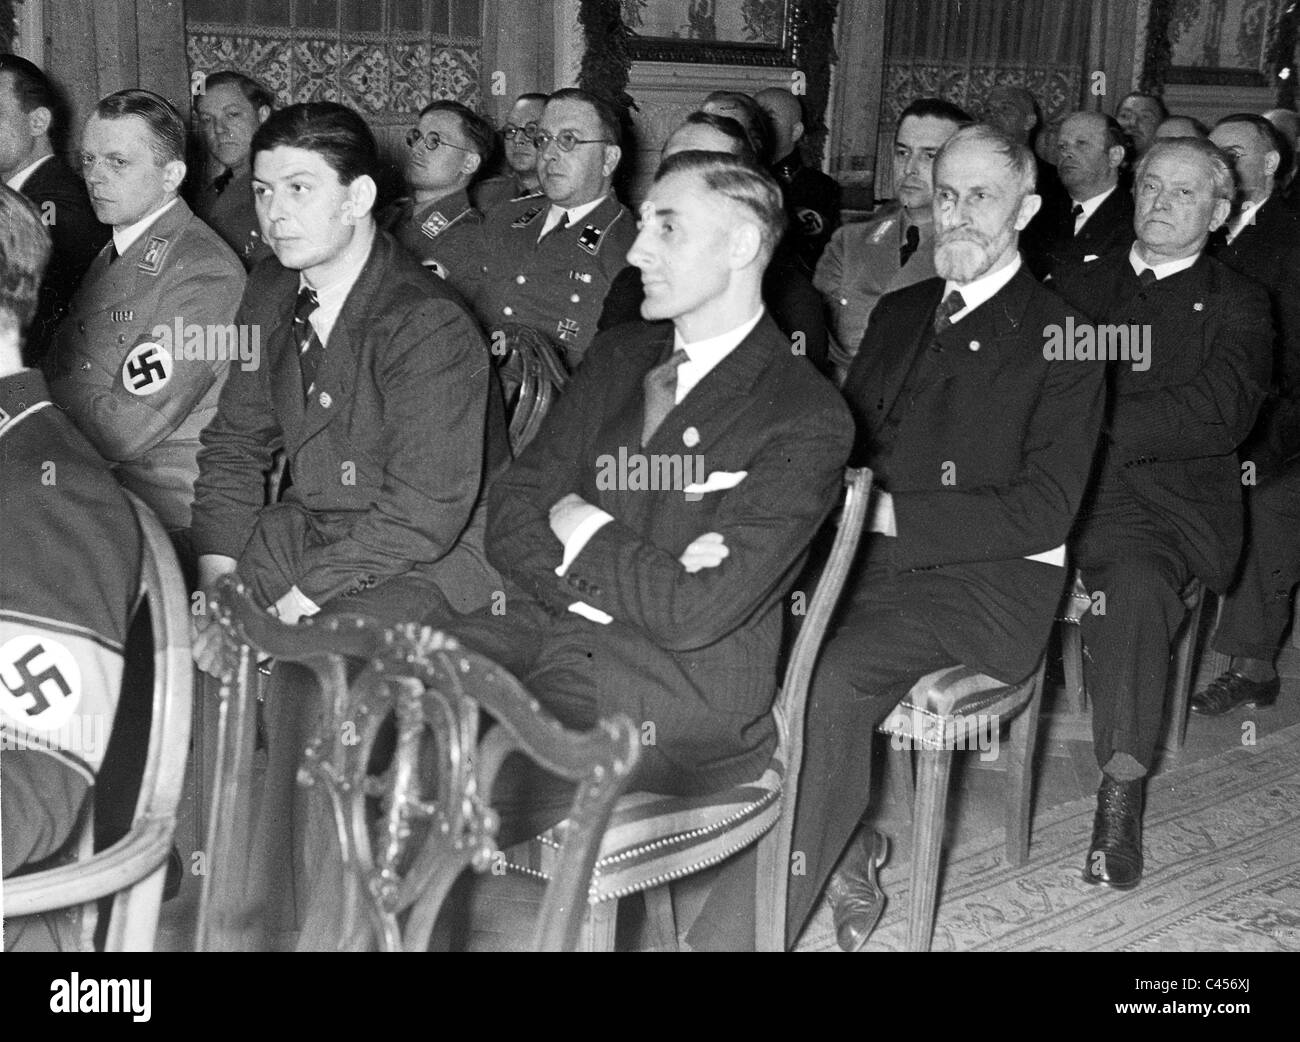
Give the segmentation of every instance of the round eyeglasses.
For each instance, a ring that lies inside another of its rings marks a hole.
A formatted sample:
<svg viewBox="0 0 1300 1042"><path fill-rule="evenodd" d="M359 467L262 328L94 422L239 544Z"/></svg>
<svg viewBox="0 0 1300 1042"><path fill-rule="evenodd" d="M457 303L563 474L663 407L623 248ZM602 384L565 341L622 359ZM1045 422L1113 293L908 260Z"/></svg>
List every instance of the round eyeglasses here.
<svg viewBox="0 0 1300 1042"><path fill-rule="evenodd" d="M434 131L423 133L416 127L412 127L405 136L405 143L410 148L414 148L420 144L430 152L436 151L439 147L444 146L463 151L474 151L472 149L457 145L449 141L443 140L438 132Z"/></svg>
<svg viewBox="0 0 1300 1042"><path fill-rule="evenodd" d="M539 152L545 151L553 141L562 152L572 152L577 145L595 143L612 144L608 139L579 139L574 132L566 130L554 135L544 131L539 131L534 138L534 144Z"/></svg>
<svg viewBox="0 0 1300 1042"><path fill-rule="evenodd" d="M530 122L522 126L517 126L508 122L501 132L504 140L511 140L518 135L521 136L530 143L534 141L537 133L537 126L536 122Z"/></svg>

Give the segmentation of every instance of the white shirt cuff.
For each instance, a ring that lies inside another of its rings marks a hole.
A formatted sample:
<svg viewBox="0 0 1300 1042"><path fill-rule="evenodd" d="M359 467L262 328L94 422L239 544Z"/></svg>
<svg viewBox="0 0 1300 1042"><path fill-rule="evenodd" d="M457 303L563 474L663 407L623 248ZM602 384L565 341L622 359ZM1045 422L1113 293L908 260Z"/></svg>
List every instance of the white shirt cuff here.
<svg viewBox="0 0 1300 1042"><path fill-rule="evenodd" d="M319 606L299 590L295 584L286 595L293 601L301 616L312 616L316 614L321 610Z"/></svg>
<svg viewBox="0 0 1300 1042"><path fill-rule="evenodd" d="M604 625L612 624L613 616L584 602L579 601L569 605L568 611L579 615L591 621Z"/></svg>
<svg viewBox="0 0 1300 1042"><path fill-rule="evenodd" d="M611 514L593 507L592 512L576 527L565 544L562 563L554 572L559 577L564 577L572 563L599 529L614 519Z"/></svg>

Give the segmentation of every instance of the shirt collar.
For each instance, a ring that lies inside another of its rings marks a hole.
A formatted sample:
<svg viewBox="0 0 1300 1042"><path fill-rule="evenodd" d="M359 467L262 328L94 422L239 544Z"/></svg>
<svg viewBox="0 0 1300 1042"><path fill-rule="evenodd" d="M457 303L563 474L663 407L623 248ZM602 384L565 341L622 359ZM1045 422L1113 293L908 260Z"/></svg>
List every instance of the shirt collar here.
<svg viewBox="0 0 1300 1042"><path fill-rule="evenodd" d="M1200 256L1199 252L1189 257L1156 265L1152 265L1142 260L1137 250L1136 241L1130 250L1129 258L1130 263L1135 274L1139 275L1148 268L1154 272L1157 280L1163 279L1188 269L1196 263Z"/></svg>
<svg viewBox="0 0 1300 1042"><path fill-rule="evenodd" d="M357 263L340 274L328 284L310 287L316 294L318 305L310 320L323 345L327 345L334 325L347 299L376 246L372 240L371 247L362 253ZM300 272L299 289L309 286L304 274Z"/></svg>
<svg viewBox="0 0 1300 1042"><path fill-rule="evenodd" d="M112 237L118 256L123 256L134 243L139 240L152 224L177 204L178 196L167 203L163 207L121 230L114 229Z"/></svg>
<svg viewBox="0 0 1300 1042"><path fill-rule="evenodd" d="M603 195L593 201L580 206L567 209L556 204L552 203L545 222L539 236L544 235L554 227L559 224L564 214L568 214L568 226L572 227L596 209L608 197Z"/></svg>
<svg viewBox="0 0 1300 1042"><path fill-rule="evenodd" d="M951 316L951 321L955 323L963 318L970 312L991 298L1009 283L1021 267L1021 258L1017 252L1010 264L991 273L980 277L965 286L960 285L951 280L946 280L944 288L944 298L955 289L959 292L965 305L962 309Z"/></svg>
<svg viewBox="0 0 1300 1042"><path fill-rule="evenodd" d="M1232 243L1241 232L1254 221L1257 211L1271 199L1271 194L1258 202L1247 202L1230 221L1227 228L1227 242Z"/></svg>
<svg viewBox="0 0 1300 1042"><path fill-rule="evenodd" d="M750 319L738 326L712 337L688 343L684 342L680 331L675 331L674 350L682 350L687 354L689 363L699 364L709 362L710 367L720 361L744 340L755 327L763 315L764 311L761 306L759 311Z"/></svg>
<svg viewBox="0 0 1300 1042"><path fill-rule="evenodd" d="M53 157L53 153L48 153L19 170L5 182L12 190L19 191L36 169Z"/></svg>
<svg viewBox="0 0 1300 1042"><path fill-rule="evenodd" d="M1084 210L1080 218L1076 218L1076 230L1089 220L1106 200L1115 192L1117 185L1112 185L1109 189L1084 201L1074 201Z"/></svg>

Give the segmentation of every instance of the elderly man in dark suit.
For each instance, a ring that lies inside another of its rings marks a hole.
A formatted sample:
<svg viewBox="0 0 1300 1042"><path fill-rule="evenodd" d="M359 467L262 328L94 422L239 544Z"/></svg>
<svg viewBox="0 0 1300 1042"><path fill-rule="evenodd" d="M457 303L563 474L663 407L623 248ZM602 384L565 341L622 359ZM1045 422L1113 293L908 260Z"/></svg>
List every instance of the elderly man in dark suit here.
<svg viewBox="0 0 1300 1042"><path fill-rule="evenodd" d="M53 240L53 252L42 287L40 304L23 348L25 364L39 367L48 349L59 320L90 263L108 238L109 228L98 221L88 199L85 184L54 151L53 142L61 109L55 89L39 67L15 54L0 54L0 180L32 201L40 211Z"/></svg>
<svg viewBox="0 0 1300 1042"><path fill-rule="evenodd" d="M806 872L791 876L786 936L793 942L825 885L841 948L858 951L865 942L883 907L873 872L883 852L880 839L864 833L835 869L869 802L872 732L917 680L933 670L961 663L1010 683L1031 673L1044 649L1066 581L1064 544L1085 490L1102 415L1104 372L1093 364L1053 361L1044 350L1044 334L1080 317L1026 271L1017 250L1018 236L1037 211L1034 158L1028 148L991 126L976 125L956 130L934 158L935 266L939 276L886 295L877 305L844 390L857 422L856 458L872 467L878 483L871 532L839 622L822 654L811 689L793 849L806 857Z"/></svg>
<svg viewBox="0 0 1300 1042"><path fill-rule="evenodd" d="M1101 607L1083 615L1083 636L1090 653L1087 683L1093 710L1094 752L1102 772L1093 835L1083 872L1084 880L1125 890L1139 884L1143 868L1141 825L1145 780L1151 768L1163 712L1171 641L1185 613L1181 593L1194 576L1216 591L1227 588L1242 542L1242 475L1236 450L1250 430L1267 386L1273 334L1266 291L1203 253L1208 237L1227 218L1234 190L1232 172L1221 150L1197 138L1159 140L1146 152L1135 173L1135 242L1131 250L1056 275L1062 294L1105 324L1093 327L1098 345L1109 342L1114 395L1097 476L1073 549L1083 580Z"/></svg>
<svg viewBox="0 0 1300 1042"><path fill-rule="evenodd" d="M624 325L597 338L593 351L527 451L493 486L489 508L488 555L509 582L506 617L481 616L457 628L466 641L515 671L538 698L569 727L590 729L600 717L622 712L654 729L631 782L632 787L668 794L703 794L760 777L777 746L771 711L782 625L782 600L819 526L837 500L851 441L850 417L832 386L797 355L762 307L761 277L784 225L780 190L768 173L731 155L689 151L665 160L641 213L641 231L629 254L645 282L644 326ZM500 782L493 801L502 812L502 845L524 838L564 817L573 787L530 774L526 781ZM643 482L647 469L664 480Z"/></svg>

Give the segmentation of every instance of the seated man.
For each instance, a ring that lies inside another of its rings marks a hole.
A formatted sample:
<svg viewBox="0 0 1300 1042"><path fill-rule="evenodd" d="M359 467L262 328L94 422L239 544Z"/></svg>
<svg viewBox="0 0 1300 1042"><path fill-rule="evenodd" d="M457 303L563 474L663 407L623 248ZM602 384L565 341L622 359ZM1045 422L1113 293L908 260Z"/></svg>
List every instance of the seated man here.
<svg viewBox="0 0 1300 1042"><path fill-rule="evenodd" d="M1103 410L1104 370L1096 365L1049 361L1043 349L1044 331L1080 317L1022 267L1017 238L1038 208L1031 151L986 124L956 130L934 158L935 265L939 276L885 296L877 306L843 391L858 421L856 458L873 468L878 488L866 540L835 628L819 660L810 695L793 849L806 855L806 873L791 875L786 936L793 943L826 883L839 943L847 951L863 946L882 909L874 878L875 841L856 842L832 875L869 802L873 732L917 680L933 671L961 663L1011 684L1031 673L1044 650L1066 582L1064 543L1086 487Z"/></svg>
<svg viewBox="0 0 1300 1042"><path fill-rule="evenodd" d="M837 501L851 441L850 418L833 387L789 351L789 342L764 312L760 292L762 272L780 236L784 219L779 189L767 173L730 155L686 151L664 161L642 210L641 230L629 256L646 279L645 319L673 321L673 328L647 324L603 334L534 442L491 488L488 535L489 557L508 579L507 615L451 622L465 641L512 670L544 705L571 728L590 729L600 717L624 712L655 738L644 747L630 786L667 794L704 794L761 776L777 743L771 714L785 595L819 526ZM565 816L573 787L551 776L499 783L493 799L502 814L501 844L517 842Z"/></svg>
<svg viewBox="0 0 1300 1042"><path fill-rule="evenodd" d="M899 118L893 150L893 180L896 199L877 210L868 221L846 225L834 233L816 269L814 284L823 295L836 341L849 360L856 356L873 309L884 294L934 277L932 203L933 197L932 162L939 149L957 128L972 121L958 106L939 99L924 98L908 104Z"/></svg>
<svg viewBox="0 0 1300 1042"><path fill-rule="evenodd" d="M1064 297L1110 326L1091 327L1101 354L1111 356L1114 394L1098 471L1072 550L1088 591L1105 597L1082 618L1095 755L1102 772L1093 835L1083 871L1085 881L1127 890L1141 881L1144 782L1153 761L1163 715L1171 642L1184 617L1183 591L1193 577L1222 592L1232 576L1242 544L1242 473L1235 450L1249 432L1268 383L1272 331L1264 289L1202 253L1210 234L1229 216L1233 173L1220 150L1208 142L1186 137L1155 142L1139 163L1135 176L1135 242L1130 251L1060 272L1054 277Z"/></svg>
<svg viewBox="0 0 1300 1042"><path fill-rule="evenodd" d="M525 198L542 194L538 170L538 152L534 144L540 118L547 101L547 94L527 93L517 97L501 134L504 141L504 156L510 175L489 177L476 182L470 187L470 197L475 206L483 212L503 202L518 202Z"/></svg>
<svg viewBox="0 0 1300 1042"><path fill-rule="evenodd" d="M54 86L39 68L18 55L0 53L0 180L32 201L41 212L54 244L32 329L25 339L25 364L35 367L42 364L59 322L92 260L109 237L109 229L97 220L88 198L84 181L53 151L64 113Z"/></svg>
<svg viewBox="0 0 1300 1042"><path fill-rule="evenodd" d="M621 156L619 123L611 107L604 100L579 89L565 89L552 94L543 112L536 141L540 177L545 196L499 205L489 214L485 227L487 244L480 290L473 302L479 318L490 334L509 322L532 326L559 343L571 371L580 364L596 332L597 319L612 279L625 265L627 250L635 236L632 216L612 193L612 178Z"/></svg>
<svg viewBox="0 0 1300 1042"><path fill-rule="evenodd" d="M1123 98L1115 114L1116 120L1128 135L1133 145L1134 161L1140 160L1155 142L1158 128L1170 115L1162 99L1155 95L1138 92L1131 92Z"/></svg>
<svg viewBox="0 0 1300 1042"><path fill-rule="evenodd" d="M437 100L422 109L417 126L407 135L408 149L405 172L410 195L398 201L380 221L416 259L454 287L468 301L474 299L484 262L483 214L471 205L466 190L492 148L492 128L480 117L461 103Z"/></svg>
<svg viewBox="0 0 1300 1042"><path fill-rule="evenodd" d="M151 507L172 536L184 564L190 558L187 544L201 430L212 417L228 369L258 366L259 331L231 326L246 274L232 251L176 194L186 174L184 122L169 101L148 91L129 89L103 98L87 122L82 144L82 166L96 215L113 229L111 242L93 261L61 325L48 362L51 395L105 459L116 465L118 479Z"/></svg>
<svg viewBox="0 0 1300 1042"><path fill-rule="evenodd" d="M819 297L802 264L792 252L778 248L764 273L762 287L763 299L779 329L790 338L792 352L804 355L828 376L833 375L830 362L827 332ZM669 137L661 153L661 160L682 151L715 151L736 155L749 162L756 160L742 126L731 118L698 112L692 114ZM615 277L603 305L597 328L602 331L625 322L639 320L645 296L640 269L630 264Z"/></svg>
<svg viewBox="0 0 1300 1042"><path fill-rule="evenodd" d="M118 700L128 619L135 596L140 565L140 537L130 505L102 459L49 397L41 373L21 365L22 331L33 318L51 245L38 210L15 192L0 184L0 513L6 529L0 543L0 800L0 839L4 876L56 853L71 836L103 759Z"/></svg>
<svg viewBox="0 0 1300 1042"><path fill-rule="evenodd" d="M274 107L274 96L269 90L249 77L235 71L223 70L201 79L195 103L200 128L210 161L209 177L200 185L195 197L196 211L238 255L246 269L250 270L271 252L260 232L253 201L249 147L254 132L270 115Z"/></svg>

